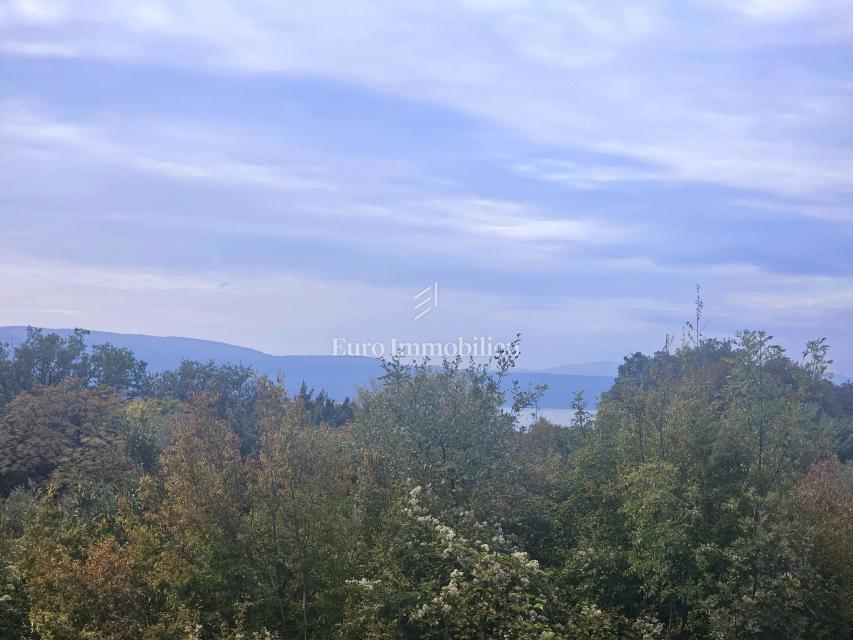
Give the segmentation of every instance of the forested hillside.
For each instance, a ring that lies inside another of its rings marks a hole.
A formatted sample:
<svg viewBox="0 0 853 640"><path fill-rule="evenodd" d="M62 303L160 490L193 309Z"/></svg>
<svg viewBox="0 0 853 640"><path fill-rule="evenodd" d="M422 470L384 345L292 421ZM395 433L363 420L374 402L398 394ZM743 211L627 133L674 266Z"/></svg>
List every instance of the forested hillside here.
<svg viewBox="0 0 853 640"><path fill-rule="evenodd" d="M87 331L85 335L86 344L91 348L109 346L114 353L117 349L132 351L135 357L146 362L148 371L153 374L180 367L181 363L187 360L251 368L254 373L275 379L280 375L284 376L285 389L292 394L297 393L303 382L338 401L355 396L359 388L370 384L372 380L383 375L379 358L364 356L334 355L271 355L247 348L224 343L198 339ZM548 389L537 401L541 409L567 409L566 397L580 390L585 390L592 405L597 396L612 385L617 364L605 362L561 366L554 370L538 371L523 371L516 369L513 378L525 385L547 385ZM27 327L16 326L0 327L0 341L15 346L27 340ZM75 329L51 329L47 331L64 339L73 336ZM508 393L511 389L511 381L507 380L503 388Z"/></svg>
<svg viewBox="0 0 853 640"><path fill-rule="evenodd" d="M65 338L31 330L25 343L0 351L0 639L32 639L476 639L851 638L853 626L853 385L828 381L828 346L818 339L790 358L763 332L746 331L729 341L699 339L676 350L626 357L613 388L604 394L593 420L582 396L565 399L575 411L572 425L559 426L542 419L525 429L516 420L537 393L520 387L508 402L501 378L512 378L513 357L501 353L491 368L455 361L438 368L388 361L378 385L341 404L306 387L296 394L246 368L194 362L154 375L128 350L101 344L87 351L82 331Z"/></svg>

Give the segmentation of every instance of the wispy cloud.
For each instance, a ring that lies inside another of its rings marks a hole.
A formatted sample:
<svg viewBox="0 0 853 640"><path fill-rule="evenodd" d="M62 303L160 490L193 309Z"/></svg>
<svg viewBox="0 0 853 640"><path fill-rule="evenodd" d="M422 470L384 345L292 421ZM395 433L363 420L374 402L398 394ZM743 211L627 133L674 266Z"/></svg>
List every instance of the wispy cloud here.
<svg viewBox="0 0 853 640"><path fill-rule="evenodd" d="M449 302L423 329L529 332L543 358L570 358L568 345L583 343L586 359L616 358L629 348L658 347L701 281L722 331L741 321L785 324L794 343L828 318L850 315L850 196L853 189L853 85L850 81L853 23L849 0L778 0L661 2L478 0L433 3L359 2L268 3L188 0L88 3L66 0L9 0L0 6L0 55L5 56L0 108L0 211L5 239L21 256L0 266L18 284L0 293L0 309L64 310L120 328L227 338L228 325L258 336L263 346L324 345L330 331L393 331L387 316L409 321L409 295L424 283L440 278ZM4 321L50 322L51 315L36 314ZM62 294L62 273L71 274L74 294Z"/></svg>
<svg viewBox="0 0 853 640"><path fill-rule="evenodd" d="M559 211L547 211L549 217L542 216L546 211L538 211L518 202L470 198L455 200L441 200L428 203L427 207L442 216L440 224L450 224L471 235L500 238L515 241L538 243L605 244L624 242L631 232L629 225L603 222L576 215L572 217Z"/></svg>
<svg viewBox="0 0 853 640"><path fill-rule="evenodd" d="M853 206L840 204L830 204L818 202L797 200L789 201L750 199L739 199L732 201L734 205L760 211L779 212L794 216L806 216L831 221L853 223Z"/></svg>
<svg viewBox="0 0 853 640"><path fill-rule="evenodd" d="M163 126L146 122L99 124L68 122L50 118L31 105L0 103L0 138L9 153L67 162L72 159L103 163L115 167L123 167L177 179L207 181L223 184L237 184L286 190L303 189L334 189L331 185L286 166L254 163L238 159L240 150L250 148L252 140L239 140L216 134L191 123Z"/></svg>
<svg viewBox="0 0 853 640"><path fill-rule="evenodd" d="M654 182L670 180L674 180L674 176L664 171L647 168L615 165L598 164L590 162L547 160L515 164L513 169L524 175L581 189L596 189L605 188L615 183L632 182Z"/></svg>
<svg viewBox="0 0 853 640"><path fill-rule="evenodd" d="M785 36L794 43L807 34L815 48L823 42L836 47L838 26L853 24L847 1L783 0L731 4L727 13L698 2L677 12L663 3L586 3L468 2L415 7L398 3L275 5L257 2L239 3L176 2L118 3L96 9L66 1L49 7L31 1L16 0L6 9L4 45L21 53L68 55L236 70L252 73L323 73L457 108L499 122L533 141L616 154L660 165L667 179L696 180L785 194L815 194L828 189L850 189L853 161L849 147L822 141L816 130L831 116L838 127L847 129L853 90L829 70L802 81L797 74L799 62L762 67L762 59L787 56ZM847 107L818 121L809 113L813 105L831 100ZM769 33L763 20L785 21Z"/></svg>

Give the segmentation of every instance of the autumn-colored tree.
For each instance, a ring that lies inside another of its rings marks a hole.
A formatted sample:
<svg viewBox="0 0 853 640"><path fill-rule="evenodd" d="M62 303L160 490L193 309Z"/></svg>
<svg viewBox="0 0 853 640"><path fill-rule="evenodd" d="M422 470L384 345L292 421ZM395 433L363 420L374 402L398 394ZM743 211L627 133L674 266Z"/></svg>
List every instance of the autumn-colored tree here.
<svg viewBox="0 0 853 640"><path fill-rule="evenodd" d="M853 628L853 469L840 463L836 457L830 457L815 464L799 481L793 494L789 509L788 516L803 526L808 545L809 558L828 580L823 586L832 596L815 602L813 606L822 606L822 615L829 620L835 620L838 628Z"/></svg>
<svg viewBox="0 0 853 640"><path fill-rule="evenodd" d="M107 390L86 388L79 380L67 378L51 386L37 387L34 391L21 394L7 406L0 420L0 493L5 493L15 486L31 481L40 484L55 476L67 479L74 469L88 476L114 482L122 478L128 467L126 460L122 455L122 432L124 420L122 401Z"/></svg>
<svg viewBox="0 0 853 640"><path fill-rule="evenodd" d="M209 396L199 395L176 420L172 444L164 451L162 458L164 496L158 517L162 528L163 546L157 568L159 579L168 590L171 606L176 611L183 608L200 612L204 628L215 629L233 623L246 589L247 536L242 522L247 509L245 460L241 456L238 438L215 414L215 400Z"/></svg>
<svg viewBox="0 0 853 640"><path fill-rule="evenodd" d="M696 324L680 349L628 356L593 414L580 394L573 399L574 419L565 427L541 418L528 428L519 425L518 412L538 391L517 389L512 398L500 391L513 357L500 357L492 368L452 361L442 365L386 363L385 376L350 407L304 387L297 395L245 368L188 362L141 384L133 355L118 349L84 350L82 331L65 340L34 332L16 351L0 347L0 352L0 544L0 638L14 640L242 640L504 638L612 640L781 638L834 640L853 636L853 484L850 466L853 437L853 386L832 383L826 341L815 340L793 361L764 332L746 331L728 341L707 340Z"/></svg>

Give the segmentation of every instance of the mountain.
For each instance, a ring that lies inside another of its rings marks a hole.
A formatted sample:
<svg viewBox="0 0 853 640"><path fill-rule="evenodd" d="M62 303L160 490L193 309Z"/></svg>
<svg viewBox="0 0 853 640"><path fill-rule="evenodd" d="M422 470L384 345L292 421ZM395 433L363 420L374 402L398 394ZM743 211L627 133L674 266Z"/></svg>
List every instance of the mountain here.
<svg viewBox="0 0 853 640"><path fill-rule="evenodd" d="M358 388L369 385L371 381L382 375L382 369L378 360L369 357L343 356L270 355L253 349L214 341L180 337L164 337L96 331L91 331L86 341L90 345L107 343L130 349L138 358L147 362L150 371L155 372L177 367L183 360L214 361L221 364L234 364L246 366L273 377L283 374L288 391L294 392L303 381L318 391L324 389L334 398L341 400L355 395ZM568 409L576 391L584 391L590 407L594 408L598 396L612 385L614 376L594 373L594 366L608 363L575 364L546 371L513 371L505 386L508 390L515 379L521 387L548 384L548 390L539 405L543 409ZM26 327L19 326L0 327L0 343L19 344L26 338ZM54 332L64 337L72 333L72 329L45 329L46 333ZM572 372L571 367L578 367L576 374ZM608 371L603 365L598 371ZM590 373L580 373L587 367Z"/></svg>
<svg viewBox="0 0 853 640"><path fill-rule="evenodd" d="M539 373L590 376L601 376L615 378L618 372L619 363L610 361L597 361L588 363L568 364L551 368L538 370Z"/></svg>

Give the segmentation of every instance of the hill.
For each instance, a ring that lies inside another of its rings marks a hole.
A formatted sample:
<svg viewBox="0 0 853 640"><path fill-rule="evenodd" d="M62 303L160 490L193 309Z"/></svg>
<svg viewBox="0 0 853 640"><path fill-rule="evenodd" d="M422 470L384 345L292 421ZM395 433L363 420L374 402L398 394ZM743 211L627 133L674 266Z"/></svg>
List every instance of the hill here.
<svg viewBox="0 0 853 640"><path fill-rule="evenodd" d="M138 358L147 362L150 371L157 372L176 367L184 360L209 361L247 366L272 377L283 375L288 389L294 391L303 381L318 391L324 388L329 395L338 400L354 396L358 388L366 385L383 374L379 361L370 357L318 355L270 355L254 349L208 340L169 336L165 337L97 331L91 331L86 342L91 345L107 343L130 349ZM611 386L615 376L592 374L591 366L612 365L616 363L593 363L580 365L567 365L546 371L514 371L506 388L515 380L523 387L546 384L549 388L539 405L544 409L568 409L575 391L584 391L591 407L595 406L597 397ZM13 346L22 342L26 336L26 326L6 326L0 328L0 343L5 342ZM70 335L73 329L44 329L62 336ZM580 373L588 368L591 373Z"/></svg>

